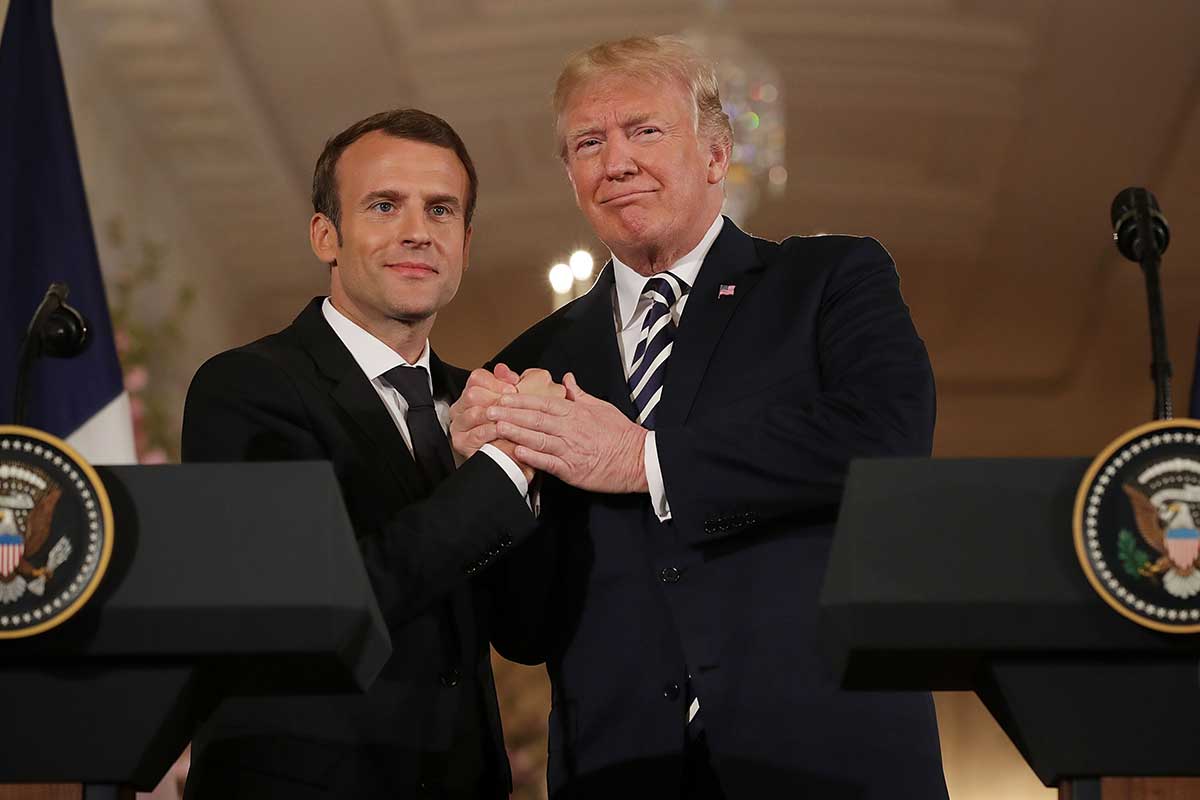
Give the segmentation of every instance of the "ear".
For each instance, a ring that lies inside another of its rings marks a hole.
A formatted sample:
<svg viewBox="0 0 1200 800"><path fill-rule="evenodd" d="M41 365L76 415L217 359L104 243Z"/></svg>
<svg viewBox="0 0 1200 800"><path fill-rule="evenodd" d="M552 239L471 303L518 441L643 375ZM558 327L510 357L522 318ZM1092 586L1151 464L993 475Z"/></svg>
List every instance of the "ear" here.
<svg viewBox="0 0 1200 800"><path fill-rule="evenodd" d="M466 272L470 265L470 247L473 229L473 226L468 225L465 231L464 237L463 254L463 272Z"/></svg>
<svg viewBox="0 0 1200 800"><path fill-rule="evenodd" d="M725 179L730 166L732 150L732 145L714 141L709 145L709 159L707 167L707 178L709 184L718 184Z"/></svg>
<svg viewBox="0 0 1200 800"><path fill-rule="evenodd" d="M323 214L315 213L310 221L310 245L314 253L319 260L332 266L336 266L337 256L340 250L338 233L331 220Z"/></svg>

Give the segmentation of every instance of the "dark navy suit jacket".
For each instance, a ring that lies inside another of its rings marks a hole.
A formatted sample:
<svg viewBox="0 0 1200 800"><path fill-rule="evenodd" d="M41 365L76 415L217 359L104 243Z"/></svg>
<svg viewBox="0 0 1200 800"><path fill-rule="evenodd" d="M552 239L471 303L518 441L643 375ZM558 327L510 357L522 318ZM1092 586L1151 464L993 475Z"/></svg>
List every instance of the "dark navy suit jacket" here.
<svg viewBox="0 0 1200 800"><path fill-rule="evenodd" d="M698 274L677 334L657 415L657 447L672 518L660 524L646 496L586 493L549 479L542 485L539 529L493 576L507 583L492 640L502 654L525 663L546 662L552 681L549 782L556 797L611 797L635 788L659 798L678 797L685 739L686 683L690 671L717 774L730 798L794 797L929 800L946 797L934 712L930 695L840 692L817 650L818 598L848 463L855 457L928 455L935 417L934 384L927 353L910 320L892 259L876 240L843 236L796 237L778 244L748 236L727 220ZM614 332L612 264L588 293L527 331L496 358L517 370L541 365L558 378L572 370L584 390L610 401L634 418Z"/></svg>

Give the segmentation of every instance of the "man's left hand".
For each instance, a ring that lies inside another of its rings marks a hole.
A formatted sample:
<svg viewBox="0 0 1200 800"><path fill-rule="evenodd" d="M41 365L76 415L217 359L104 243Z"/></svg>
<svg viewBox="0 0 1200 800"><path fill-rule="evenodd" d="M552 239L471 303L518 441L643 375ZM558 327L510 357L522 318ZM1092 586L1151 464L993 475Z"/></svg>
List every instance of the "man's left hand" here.
<svg viewBox="0 0 1200 800"><path fill-rule="evenodd" d="M578 386L573 375L569 373L564 377L565 399L521 394L505 394L487 412L488 419L496 422L498 435L516 444L516 456L519 461L555 476L571 485L584 490L609 493L648 492L644 463L644 449L647 430L631 421L613 405L589 395Z"/></svg>

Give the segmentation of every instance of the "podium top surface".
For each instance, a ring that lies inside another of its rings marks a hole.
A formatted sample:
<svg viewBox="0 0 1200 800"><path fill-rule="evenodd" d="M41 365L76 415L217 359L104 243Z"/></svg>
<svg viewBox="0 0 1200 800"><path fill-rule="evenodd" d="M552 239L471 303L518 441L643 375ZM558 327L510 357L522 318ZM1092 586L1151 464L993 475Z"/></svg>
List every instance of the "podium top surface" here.
<svg viewBox="0 0 1200 800"><path fill-rule="evenodd" d="M94 657L197 660L238 657L333 655L355 666L356 682L368 684L390 653L390 640L372 593L331 465L323 462L98 467L114 510L114 549L108 572L88 606L58 628L32 638L2 642L5 660Z"/></svg>
<svg viewBox="0 0 1200 800"><path fill-rule="evenodd" d="M1049 654L1101 657L1182 656L1200 653L1200 637L1165 634L1145 629L1117 614L1090 587L1080 567L1073 544L1072 511L1076 490L1091 459L884 459L855 461L851 466L822 595L822 624L836 663L861 653L992 657Z"/></svg>

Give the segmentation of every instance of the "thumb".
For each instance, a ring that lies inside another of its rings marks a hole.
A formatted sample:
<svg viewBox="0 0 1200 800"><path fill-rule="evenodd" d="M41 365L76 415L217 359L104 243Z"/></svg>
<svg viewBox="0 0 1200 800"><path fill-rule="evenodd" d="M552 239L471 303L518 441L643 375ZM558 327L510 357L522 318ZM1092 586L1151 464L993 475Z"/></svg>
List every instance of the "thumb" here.
<svg viewBox="0 0 1200 800"><path fill-rule="evenodd" d="M500 380L515 387L521 377L504 363L497 363L494 370L494 375Z"/></svg>
<svg viewBox="0 0 1200 800"><path fill-rule="evenodd" d="M565 374L563 384L566 390L566 399L573 401L578 401L592 398L577 383L573 373L569 372Z"/></svg>

